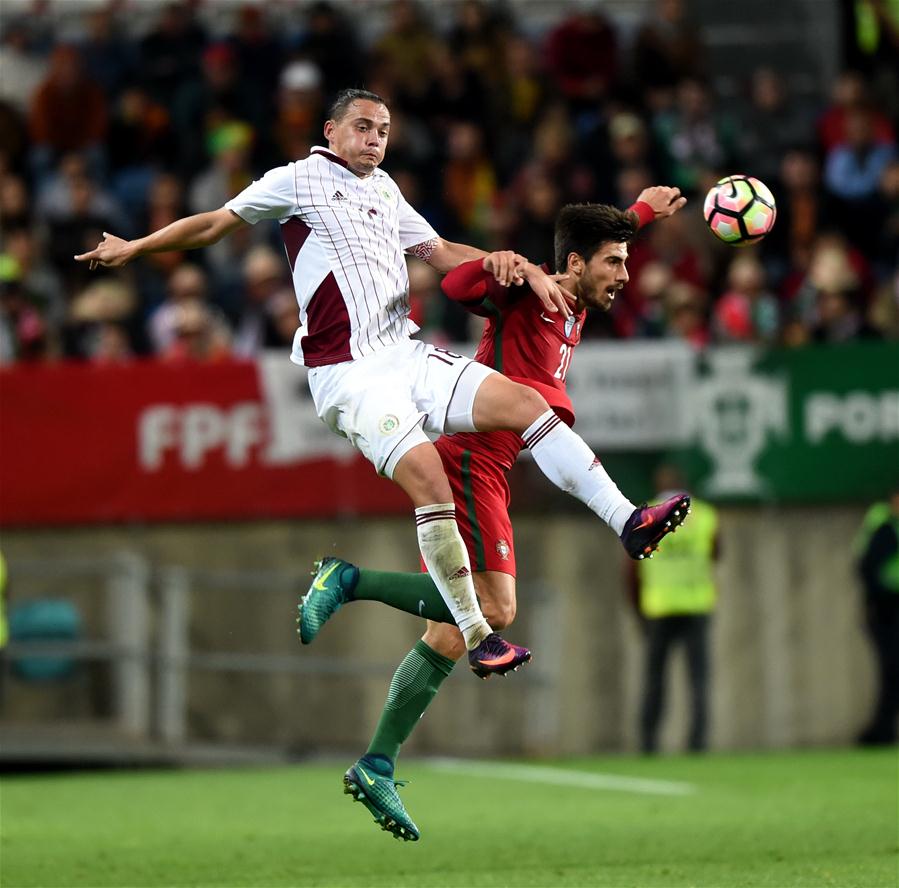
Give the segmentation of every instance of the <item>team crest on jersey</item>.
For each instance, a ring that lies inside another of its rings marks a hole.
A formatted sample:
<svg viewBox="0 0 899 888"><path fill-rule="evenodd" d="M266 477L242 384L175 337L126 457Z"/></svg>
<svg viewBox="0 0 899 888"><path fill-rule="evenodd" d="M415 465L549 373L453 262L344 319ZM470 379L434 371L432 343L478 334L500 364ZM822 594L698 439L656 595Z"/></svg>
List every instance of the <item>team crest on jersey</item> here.
<svg viewBox="0 0 899 888"><path fill-rule="evenodd" d="M495 548L497 553L502 560L507 560L512 551L506 540L501 539L497 541Z"/></svg>
<svg viewBox="0 0 899 888"><path fill-rule="evenodd" d="M393 434L399 428L399 420L395 415L387 414L380 419L379 424L379 429L382 434L387 435Z"/></svg>
<svg viewBox="0 0 899 888"><path fill-rule="evenodd" d="M566 337L570 338L573 330L577 332L580 327L579 323L573 315L566 318L564 330Z"/></svg>
<svg viewBox="0 0 899 888"><path fill-rule="evenodd" d="M395 203L395 196L389 188L384 187L379 189L380 195L387 201L391 203Z"/></svg>

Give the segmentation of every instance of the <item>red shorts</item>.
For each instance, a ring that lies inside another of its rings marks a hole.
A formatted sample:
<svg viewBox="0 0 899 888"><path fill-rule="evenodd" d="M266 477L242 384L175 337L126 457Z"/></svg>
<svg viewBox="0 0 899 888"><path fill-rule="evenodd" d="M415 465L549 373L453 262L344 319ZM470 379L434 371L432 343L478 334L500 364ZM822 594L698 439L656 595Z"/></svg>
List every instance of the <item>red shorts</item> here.
<svg viewBox="0 0 899 888"><path fill-rule="evenodd" d="M516 570L512 526L508 511L510 494L505 468L493 458L489 445L490 434L477 436L482 446L477 449L466 449L464 444L455 443L452 437L443 436L435 442L452 489L459 529L468 551L473 571L497 571L516 576ZM472 436L465 435L469 442Z"/></svg>

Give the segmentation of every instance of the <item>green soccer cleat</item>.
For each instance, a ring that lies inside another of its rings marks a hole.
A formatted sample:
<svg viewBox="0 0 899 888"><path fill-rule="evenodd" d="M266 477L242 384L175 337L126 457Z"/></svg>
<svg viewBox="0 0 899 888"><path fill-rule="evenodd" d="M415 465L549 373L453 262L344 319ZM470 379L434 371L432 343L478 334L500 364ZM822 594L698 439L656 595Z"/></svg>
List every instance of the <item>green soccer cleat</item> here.
<svg viewBox="0 0 899 888"><path fill-rule="evenodd" d="M358 581L359 572L357 567L344 560L328 556L314 564L313 580L306 595L302 597L298 605L298 633L303 644L311 644L325 623L346 603L352 600L352 592Z"/></svg>
<svg viewBox="0 0 899 888"><path fill-rule="evenodd" d="M395 787L406 785L406 781L397 781L393 778L392 769L389 765L381 766L370 758L365 756L348 769L343 779L344 793L352 796L354 801L362 802L382 829L393 834L395 838L407 841L416 841L421 837L418 828L408 815ZM390 774L385 774L381 771L389 770Z"/></svg>

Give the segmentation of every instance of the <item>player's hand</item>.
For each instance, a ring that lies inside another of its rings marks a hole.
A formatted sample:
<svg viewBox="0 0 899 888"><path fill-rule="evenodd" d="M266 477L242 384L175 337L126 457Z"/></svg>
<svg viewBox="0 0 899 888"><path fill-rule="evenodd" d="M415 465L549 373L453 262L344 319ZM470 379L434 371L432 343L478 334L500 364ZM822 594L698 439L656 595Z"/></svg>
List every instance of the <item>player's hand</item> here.
<svg viewBox="0 0 899 888"><path fill-rule="evenodd" d="M656 218L662 218L669 217L682 208L688 200L682 196L679 188L664 186L652 186L643 190L636 200L646 203L652 208Z"/></svg>
<svg viewBox="0 0 899 888"><path fill-rule="evenodd" d="M524 257L512 251L495 251L485 256L483 260L483 270L493 274L497 282L504 286L509 286L513 284L520 285L524 282L521 270L529 261Z"/></svg>
<svg viewBox="0 0 899 888"><path fill-rule="evenodd" d="M100 265L107 267L122 267L133 257L130 241L126 240L104 232L103 239L94 251L74 256L75 261L89 263L89 270L94 270Z"/></svg>
<svg viewBox="0 0 899 888"><path fill-rule="evenodd" d="M529 263L522 268L522 275L532 290L542 302L545 309L552 313L560 312L565 319L572 315L571 307L576 303L576 297L561 285L570 277L566 274L560 274L548 275L538 266Z"/></svg>

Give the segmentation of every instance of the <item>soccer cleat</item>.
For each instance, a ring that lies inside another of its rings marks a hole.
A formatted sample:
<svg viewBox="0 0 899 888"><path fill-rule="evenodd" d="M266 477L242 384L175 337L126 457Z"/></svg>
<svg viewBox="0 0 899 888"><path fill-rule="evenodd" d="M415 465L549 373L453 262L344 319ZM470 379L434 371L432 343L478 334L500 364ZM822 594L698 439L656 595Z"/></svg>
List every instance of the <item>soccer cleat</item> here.
<svg viewBox="0 0 899 888"><path fill-rule="evenodd" d="M358 581L358 568L350 563L341 559L328 556L314 564L313 580L306 595L302 597L298 605L298 633L303 644L310 644L324 625L343 605L352 599L352 592Z"/></svg>
<svg viewBox="0 0 899 888"><path fill-rule="evenodd" d="M659 543L668 533L673 532L683 523L690 511L691 499L688 494L681 493L670 497L658 505L652 506L644 505L635 509L626 523L623 531L620 536L621 541L631 558L639 560L652 556Z"/></svg>
<svg viewBox="0 0 899 888"><path fill-rule="evenodd" d="M393 778L392 767L389 774L382 774L380 769L368 757L363 757L347 770L343 779L345 794L351 795L354 801L361 802L369 811L382 829L393 834L395 838L407 841L416 841L421 837L418 828L408 815L395 787L406 785L406 781L398 781Z"/></svg>
<svg viewBox="0 0 899 888"><path fill-rule="evenodd" d="M523 665L531 659L531 652L526 648L512 644L504 640L501 636L494 632L485 637L478 646L468 652L468 656L470 667L477 676L483 679L488 679L492 674L504 675L510 671L516 671Z"/></svg>

